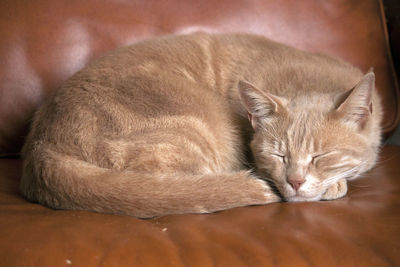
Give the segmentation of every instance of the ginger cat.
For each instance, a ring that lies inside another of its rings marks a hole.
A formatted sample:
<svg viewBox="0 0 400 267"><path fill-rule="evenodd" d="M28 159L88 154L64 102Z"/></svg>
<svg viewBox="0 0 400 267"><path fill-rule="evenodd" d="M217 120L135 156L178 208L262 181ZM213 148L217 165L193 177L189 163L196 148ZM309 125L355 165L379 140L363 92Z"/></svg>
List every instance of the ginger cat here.
<svg viewBox="0 0 400 267"><path fill-rule="evenodd" d="M27 199L57 209L87 210L100 212L131 215L143 218L180 213L206 213L240 206L264 204L280 201L310 201L335 199L344 196L347 191L346 180L355 178L375 165L380 143L380 123L382 112L378 96L375 89L373 71L363 75L360 70L343 61L322 55L303 52L258 36L246 34L229 34L213 35L198 33L190 35L169 36L143 41L132 46L119 49L99 59L73 76L37 111L23 150L24 165L20 191ZM270 186L275 185L278 193Z"/></svg>

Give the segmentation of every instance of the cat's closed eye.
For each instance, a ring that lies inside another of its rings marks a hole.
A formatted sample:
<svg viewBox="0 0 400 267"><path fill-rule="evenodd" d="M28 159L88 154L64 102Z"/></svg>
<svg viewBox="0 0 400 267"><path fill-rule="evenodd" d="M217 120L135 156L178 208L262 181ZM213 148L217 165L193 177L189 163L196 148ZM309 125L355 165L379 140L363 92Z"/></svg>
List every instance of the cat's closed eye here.
<svg viewBox="0 0 400 267"><path fill-rule="evenodd" d="M325 155L325 153L321 153L319 154L313 155L311 159L311 164L315 165L318 160Z"/></svg>
<svg viewBox="0 0 400 267"><path fill-rule="evenodd" d="M313 155L311 159L311 163L314 165L316 165L318 161L322 159L332 155L336 153L338 151L331 151L327 152L324 152Z"/></svg>
<svg viewBox="0 0 400 267"><path fill-rule="evenodd" d="M336 153L336 151L330 151L328 152L322 152L308 156L310 157L305 160L305 161L308 164L317 165L317 164L320 160L332 155ZM273 157L279 160L281 163L288 164L288 159L286 155L282 153L275 152L270 154Z"/></svg>
<svg viewBox="0 0 400 267"><path fill-rule="evenodd" d="M287 160L287 157L285 155L278 153L275 153L271 154L272 156L280 160L281 162L286 164Z"/></svg>

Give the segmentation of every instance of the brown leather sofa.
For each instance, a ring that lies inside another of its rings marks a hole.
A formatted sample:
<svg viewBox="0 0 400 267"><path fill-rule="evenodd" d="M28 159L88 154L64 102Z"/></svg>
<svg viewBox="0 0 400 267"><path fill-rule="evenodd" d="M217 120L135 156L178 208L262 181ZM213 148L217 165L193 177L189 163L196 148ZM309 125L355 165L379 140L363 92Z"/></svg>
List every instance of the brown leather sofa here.
<svg viewBox="0 0 400 267"><path fill-rule="evenodd" d="M91 212L54 210L25 201L18 193L18 185L21 174L21 160L18 155L34 111L46 97L66 79L92 59L108 50L156 35L189 32L197 30L216 32L240 31L257 33L306 50L323 52L346 59L366 71L373 65L377 78L377 87L382 96L385 109L385 117L382 126L387 137L399 123L399 90L390 52L382 1L374 0L321 1L307 0L258 1L254 0L175 1L139 0L132 1L110 0L37 0L33 1L3 0L0 4L0 237L0 266L184 266L270 266L400 266L400 147L385 145L377 167L358 180L351 182L348 195L340 200L308 203L284 203L238 208L207 215L176 215L147 220L141 220L132 217L100 214Z"/></svg>

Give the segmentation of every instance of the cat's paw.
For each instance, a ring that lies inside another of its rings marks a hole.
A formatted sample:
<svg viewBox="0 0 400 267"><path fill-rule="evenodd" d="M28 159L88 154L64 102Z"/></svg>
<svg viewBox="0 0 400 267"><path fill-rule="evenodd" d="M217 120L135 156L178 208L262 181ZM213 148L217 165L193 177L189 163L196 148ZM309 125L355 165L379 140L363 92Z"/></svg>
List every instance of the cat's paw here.
<svg viewBox="0 0 400 267"><path fill-rule="evenodd" d="M281 199L268 184L266 181L258 178L254 178L253 181L253 182L257 184L257 186L261 189L262 195L262 202L260 203L264 204L276 202L280 202L281 200Z"/></svg>
<svg viewBox="0 0 400 267"><path fill-rule="evenodd" d="M330 186L327 190L322 196L321 200L331 200L340 198L347 194L347 182L345 179L341 179L336 183Z"/></svg>

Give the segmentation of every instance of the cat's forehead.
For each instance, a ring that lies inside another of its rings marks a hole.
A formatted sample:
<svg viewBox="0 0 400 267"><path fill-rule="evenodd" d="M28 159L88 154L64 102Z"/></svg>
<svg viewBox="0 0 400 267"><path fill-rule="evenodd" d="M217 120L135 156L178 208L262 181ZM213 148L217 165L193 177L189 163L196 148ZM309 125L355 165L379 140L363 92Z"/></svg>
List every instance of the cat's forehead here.
<svg viewBox="0 0 400 267"><path fill-rule="evenodd" d="M361 145L363 141L359 137L354 131L337 121L321 113L310 111L301 111L296 114L292 114L291 118L279 125L281 128L280 137L273 140L273 147L288 154L299 155L305 155L319 151L331 150L340 147L351 147L356 144Z"/></svg>
<svg viewBox="0 0 400 267"><path fill-rule="evenodd" d="M318 139L318 133L322 127L323 128L326 123L323 121L325 120L324 116L320 113L309 110L303 110L292 114L284 121L279 122L273 127L274 131L267 131L270 132L277 133L276 128L279 128L279 136L274 136L270 140L275 151L281 151L306 154L311 152L320 147L320 143Z"/></svg>
<svg viewBox="0 0 400 267"><path fill-rule="evenodd" d="M319 111L311 108L307 109L299 109L294 112L289 113L287 122L286 127L286 135L289 137L298 138L302 138L307 137L314 134L314 132L320 129L323 125L326 119L325 113Z"/></svg>
<svg viewBox="0 0 400 267"><path fill-rule="evenodd" d="M300 95L294 97L288 101L288 107L289 113L295 116L304 112L304 111L308 112L315 111L321 112L325 112L333 110L335 105L334 100L334 96L331 96L319 94L308 94L306 95Z"/></svg>

